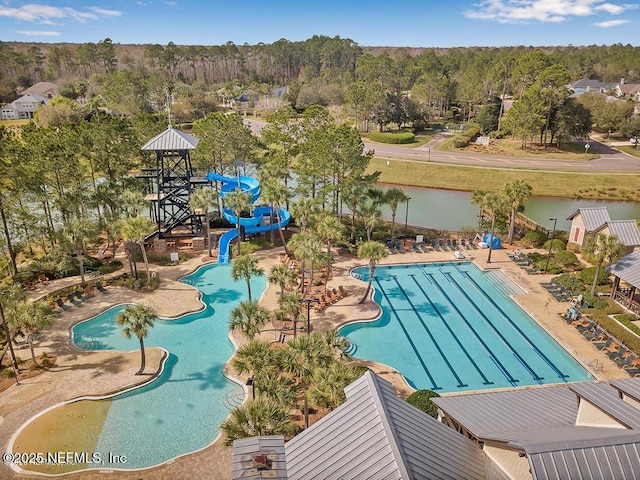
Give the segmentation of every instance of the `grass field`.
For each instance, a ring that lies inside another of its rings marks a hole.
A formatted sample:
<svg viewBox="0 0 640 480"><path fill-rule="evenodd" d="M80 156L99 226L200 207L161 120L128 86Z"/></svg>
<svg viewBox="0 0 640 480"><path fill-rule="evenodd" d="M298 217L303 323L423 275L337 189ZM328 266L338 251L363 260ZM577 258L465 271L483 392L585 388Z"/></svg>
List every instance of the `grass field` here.
<svg viewBox="0 0 640 480"><path fill-rule="evenodd" d="M501 189L505 183L515 179L522 179L532 186L534 195L576 198L640 201L640 174L603 173L599 174L572 172L541 172L509 169L487 168L477 168L465 166L445 165L438 165L416 162L393 160L387 168L387 160L373 158L368 172L381 171L380 182L401 185L468 191L479 189L493 191Z"/></svg>

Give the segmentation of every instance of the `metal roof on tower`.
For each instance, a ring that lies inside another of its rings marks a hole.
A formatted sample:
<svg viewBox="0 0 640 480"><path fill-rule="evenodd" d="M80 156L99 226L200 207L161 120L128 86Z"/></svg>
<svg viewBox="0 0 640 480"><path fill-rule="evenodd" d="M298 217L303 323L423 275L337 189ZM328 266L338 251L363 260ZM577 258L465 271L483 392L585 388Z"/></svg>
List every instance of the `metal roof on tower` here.
<svg viewBox="0 0 640 480"><path fill-rule="evenodd" d="M196 148L199 141L199 139L191 135L169 127L169 128L148 141L142 148L141 150L160 151L190 150Z"/></svg>

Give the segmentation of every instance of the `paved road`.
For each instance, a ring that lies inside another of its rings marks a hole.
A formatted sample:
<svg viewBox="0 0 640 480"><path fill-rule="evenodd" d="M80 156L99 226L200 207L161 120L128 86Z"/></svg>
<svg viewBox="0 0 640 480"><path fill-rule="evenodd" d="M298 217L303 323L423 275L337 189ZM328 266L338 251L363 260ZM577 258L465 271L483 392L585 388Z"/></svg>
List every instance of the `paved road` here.
<svg viewBox="0 0 640 480"><path fill-rule="evenodd" d="M600 158L589 160L566 160L543 158L524 158L500 155L484 155L476 153L446 152L437 151L432 147L439 141L437 139L418 148L414 148L382 144L365 143L365 150L374 150L377 158L392 160L405 160L423 162L441 163L482 167L512 168L538 170L561 170L580 171L590 173L618 171L622 173L633 174L640 174L640 158L633 157L602 143L593 140L589 140L590 147L588 152L600 154ZM249 126L253 134L257 135L266 124L264 121L245 119L245 124ZM579 142L584 147L585 141Z"/></svg>

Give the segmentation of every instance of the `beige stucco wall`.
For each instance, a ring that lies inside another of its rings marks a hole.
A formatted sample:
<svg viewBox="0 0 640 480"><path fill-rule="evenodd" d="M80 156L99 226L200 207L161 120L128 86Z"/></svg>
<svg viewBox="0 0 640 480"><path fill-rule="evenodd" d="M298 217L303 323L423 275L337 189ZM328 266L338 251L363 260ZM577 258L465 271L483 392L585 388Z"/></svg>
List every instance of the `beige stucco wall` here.
<svg viewBox="0 0 640 480"><path fill-rule="evenodd" d="M528 459L524 456L521 457L519 452L490 446L485 445L483 450L487 456L513 480L532 480L533 477L530 471Z"/></svg>
<svg viewBox="0 0 640 480"><path fill-rule="evenodd" d="M584 400L580 400L576 422L576 426L595 426L624 429L625 427L611 417Z"/></svg>
<svg viewBox="0 0 640 480"><path fill-rule="evenodd" d="M581 215L579 213L572 221L571 227L570 229L568 242L576 243L582 246L584 241L585 231L585 227L584 222ZM575 234L576 229L579 229L578 238L574 240Z"/></svg>
<svg viewBox="0 0 640 480"><path fill-rule="evenodd" d="M631 405L636 408L640 409L640 402L631 397L630 397L627 395L623 394L623 397L622 397L625 402Z"/></svg>

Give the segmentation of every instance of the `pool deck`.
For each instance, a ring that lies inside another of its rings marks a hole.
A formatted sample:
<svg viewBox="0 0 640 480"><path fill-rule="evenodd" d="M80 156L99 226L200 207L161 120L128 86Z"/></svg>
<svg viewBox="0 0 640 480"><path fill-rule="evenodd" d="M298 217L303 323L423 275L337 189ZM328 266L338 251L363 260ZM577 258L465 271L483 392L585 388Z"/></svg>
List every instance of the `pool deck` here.
<svg viewBox="0 0 640 480"><path fill-rule="evenodd" d="M75 323L93 316L116 304L142 302L150 303L162 317L175 317L201 308L199 294L191 287L179 282L179 278L195 270L208 258L204 255L175 266L153 266L162 280L159 289L152 293L140 293L117 287L108 287L110 294L100 294L78 306L61 313L53 327L45 331L36 346L36 354L45 351L57 355L56 365L41 375L21 381L21 385L11 387L0 394L0 436L5 451L9 440L16 430L36 414L59 403L87 395L102 395L119 391L148 381L156 375L161 366L164 352L158 348L147 348L147 365L144 376L134 375L139 365L139 350L128 352L82 352L70 345L69 329ZM552 275L529 275L506 256L507 250L492 251L492 263L486 263L488 250L470 250L466 257L484 269L501 269L528 293L513 298L571 354L586 367L588 362L597 360L605 366L601 372L589 371L599 380L628 378L627 374L604 354L595 348L574 328L562 321L558 315L567 310L567 304L556 301L540 284L550 279ZM143 471L93 471L65 475L58 478L97 479L111 478L126 479L204 478L211 479L228 479L231 475L231 450L218 441L205 449ZM369 299L360 305L367 284L349 276L350 269L366 264L353 256L336 256L330 288L344 287L350 294L318 313L311 310L312 329L336 328L351 321L373 319L379 315L379 307ZM437 252L421 253L412 252L387 256L380 264L419 263L437 261L456 261L452 252ZM393 368L374 362L363 362L375 372L391 382L400 396L406 397L413 391ZM33 300L62 287L79 283L78 277L43 284L29 294ZM255 253L266 273L278 262L283 248ZM277 307L279 287L269 284L259 301L267 308ZM43 478L37 474L17 473L3 464L0 468L0 478ZM260 334L263 339L276 343L279 331L270 326ZM24 358L30 355L27 346L16 354ZM241 344L246 341L235 335L234 342ZM228 367L226 373L234 375Z"/></svg>

